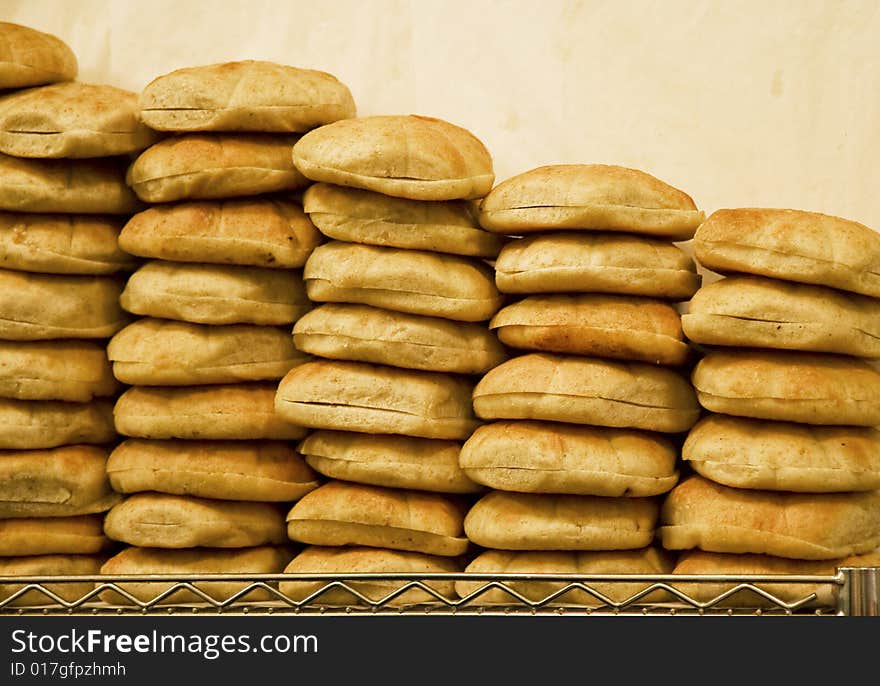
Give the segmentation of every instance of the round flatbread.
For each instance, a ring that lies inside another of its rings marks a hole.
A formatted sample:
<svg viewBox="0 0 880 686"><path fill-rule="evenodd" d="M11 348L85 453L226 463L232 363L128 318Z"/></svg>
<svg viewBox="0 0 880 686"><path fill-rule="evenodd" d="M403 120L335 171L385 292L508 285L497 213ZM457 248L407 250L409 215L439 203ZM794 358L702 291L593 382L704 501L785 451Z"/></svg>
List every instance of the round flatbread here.
<svg viewBox="0 0 880 686"><path fill-rule="evenodd" d="M45 555L0 558L0 576L53 577L80 576L96 576L105 558L99 555L81 555L55 554ZM41 584L44 588L67 603L75 603L91 593L94 587L93 583L88 581L75 582L66 581L62 582ZM29 590L3 607L22 607L45 606L56 610L59 605L55 598L39 590ZM14 594L24 588L26 584L2 584L0 588L0 601L7 600Z"/></svg>
<svg viewBox="0 0 880 686"><path fill-rule="evenodd" d="M24 25L8 22L0 22L0 89L14 89L73 80L78 75L78 64L76 56L67 43L56 36Z"/></svg>
<svg viewBox="0 0 880 686"><path fill-rule="evenodd" d="M96 514L55 517L35 517L0 519L0 557L17 556L29 556L53 554L92 554L101 552L110 547L111 541L103 534L103 516Z"/></svg>
<svg viewBox="0 0 880 686"><path fill-rule="evenodd" d="M32 401L0 399L0 449L14 450L44 449L77 444L105 444L117 439L112 416L113 406L110 400L99 399L86 403L54 401Z"/></svg>

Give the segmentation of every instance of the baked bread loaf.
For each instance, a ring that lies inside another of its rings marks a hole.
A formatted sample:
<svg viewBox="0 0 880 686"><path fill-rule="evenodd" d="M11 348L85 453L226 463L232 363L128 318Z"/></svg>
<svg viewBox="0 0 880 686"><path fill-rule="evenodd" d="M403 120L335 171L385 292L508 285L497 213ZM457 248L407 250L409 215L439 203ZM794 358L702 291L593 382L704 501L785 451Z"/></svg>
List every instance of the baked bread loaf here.
<svg viewBox="0 0 880 686"><path fill-rule="evenodd" d="M501 248L501 238L480 228L470 204L464 201L423 201L400 198L365 190L316 182L303 193L303 208L320 231L329 238L342 241L405 249L411 249L487 258L495 258Z"/></svg>
<svg viewBox="0 0 880 686"><path fill-rule="evenodd" d="M509 360L489 371L472 391L475 414L482 419L532 419L623 428L634 428L670 433L686 431L696 422L700 411L693 389L684 377L672 369L636 362L619 362L605 359L538 353L529 353Z"/></svg>
<svg viewBox="0 0 880 686"><path fill-rule="evenodd" d="M260 439L297 440L305 437L306 429L283 420L275 414L274 403L277 384L270 382L215 384L202 386L156 387L131 387L117 399L114 409L114 419L117 431L122 435L150 439L186 439L247 440Z"/></svg>
<svg viewBox="0 0 880 686"><path fill-rule="evenodd" d="M117 392L119 385L114 376L103 345L94 342L71 340L24 342L0 340L0 397L24 400L57 400L77 402L86 402L95 397L111 396Z"/></svg>
<svg viewBox="0 0 880 686"><path fill-rule="evenodd" d="M41 213L128 215L143 210L143 205L125 181L125 168L121 157L74 160L32 159L14 157L0 153L0 210Z"/></svg>
<svg viewBox="0 0 880 686"><path fill-rule="evenodd" d="M648 546L653 541L660 503L654 498L609 498L593 496L516 493L493 490L486 494L471 507L464 520L464 529L469 541L482 547L507 550L561 550L565 551L638 549Z"/></svg>
<svg viewBox="0 0 880 686"><path fill-rule="evenodd" d="M88 515L56 517L36 517L0 519L0 557L15 556L31 556L51 554L92 554L101 552L111 546L111 541L103 534L103 517L97 513Z"/></svg>
<svg viewBox="0 0 880 686"><path fill-rule="evenodd" d="M41 273L96 275L109 274L134 268L136 259L119 248L118 238L124 222L120 217L94 215L26 214L7 212L0 212L0 268Z"/></svg>
<svg viewBox="0 0 880 686"><path fill-rule="evenodd" d="M693 370L692 379L700 405L713 412L754 418L824 425L880 426L880 372L865 361L843 356L755 349L751 350L714 350L705 355Z"/></svg>
<svg viewBox="0 0 880 686"><path fill-rule="evenodd" d="M811 493L880 490L880 431L872 428L847 426L816 426L786 422L766 421L712 414L703 418L690 431L682 448L682 457L696 472L713 481L730 487Z"/></svg>
<svg viewBox="0 0 880 686"><path fill-rule="evenodd" d="M5 399L0 398L0 449L22 450L55 448L61 446L79 444L99 444L108 443L116 439L112 413L113 405L109 400L97 399L87 403L55 401L32 401Z"/></svg>
<svg viewBox="0 0 880 686"><path fill-rule="evenodd" d="M86 158L133 154L147 148L158 140L158 134L139 120L136 93L109 85L67 82L19 91L0 97L0 152L17 157L38 158Z"/></svg>
<svg viewBox="0 0 880 686"><path fill-rule="evenodd" d="M160 131L222 131L303 132L334 121L355 116L355 104L348 87L331 74L267 61L241 60L182 68L157 77L146 86L140 96L140 116L147 125Z"/></svg>
<svg viewBox="0 0 880 686"><path fill-rule="evenodd" d="M462 572L459 562L453 558L414 552L371 547L351 546L330 547L324 546L307 546L293 558L284 570L285 574L331 574L344 577L351 574L453 574ZM309 605L315 604L329 606L362 605L368 602L378 603L410 582L404 581L370 580L362 581L352 580L345 583L367 600L341 588L328 589L309 601ZM327 586L327 581L304 581L280 581L279 590L293 600L303 601ZM425 590L414 588L400 593L381 607L397 607L438 602L438 597ZM422 581L443 598L456 600L453 581L439 580Z"/></svg>
<svg viewBox="0 0 880 686"><path fill-rule="evenodd" d="M489 325L497 334L501 342L512 348L639 361L665 365L683 365L689 357L689 348L683 337L680 316L674 305L658 300L630 296L595 294L573 295L539 295L529 296L505 307L495 314Z"/></svg>
<svg viewBox="0 0 880 686"><path fill-rule="evenodd" d="M432 201L479 198L487 195L495 180L492 159L485 145L469 131L441 119L414 115L380 115L345 119L306 133L293 147L293 161L299 171L311 180L363 189L401 198Z"/></svg>
<svg viewBox="0 0 880 686"><path fill-rule="evenodd" d="M321 239L321 235L298 205L279 198L262 197L212 201L184 202L152 207L136 214L126 223L119 236L119 246L132 255L181 262L241 265L285 269L301 267Z"/></svg>
<svg viewBox="0 0 880 686"><path fill-rule="evenodd" d="M309 258L304 269L304 277L309 298L317 302L344 302L368 305L401 312L472 322L488 320L502 304L502 298L495 286L492 271L486 264L472 258L421 251L396 249L333 241L317 247Z"/></svg>
<svg viewBox="0 0 880 686"><path fill-rule="evenodd" d="M693 247L696 258L704 267L722 274L742 272L791 281L821 285L880 298L880 235L862 224L838 217L792 209L743 208L718 210L711 215L695 234Z"/></svg>
<svg viewBox="0 0 880 686"><path fill-rule="evenodd" d="M147 492L133 494L109 511L104 520L105 533L112 539L142 547L177 548L209 547L226 548L240 548L282 543L286 541L283 510L275 503L215 500L196 497Z"/></svg>
<svg viewBox="0 0 880 686"><path fill-rule="evenodd" d="M531 421L498 421L478 428L462 447L459 462L464 473L476 482L498 490L534 493L549 493L619 497L643 497L666 493L677 483L679 475L677 467L678 452L674 445L661 435L632 430Z"/></svg>
<svg viewBox="0 0 880 686"><path fill-rule="evenodd" d="M151 318L144 318L131 323L110 340L107 350L116 378L123 383L134 385L158 385L181 386L270 380L279 379L293 367L305 361L307 357L295 349L291 335L282 328L241 324L222 326L213 326Z"/></svg>
<svg viewBox="0 0 880 686"><path fill-rule="evenodd" d="M270 546L257 546L248 548L202 548L195 550L127 547L109 559L101 566L100 575L127 576L146 574L178 575L249 574L280 574L293 554L286 547ZM197 581L190 583L209 598L222 602L245 589L252 582L220 581L207 582ZM117 586L141 602L149 602L172 588L174 584L169 582L115 582ZM204 597L190 590L179 590L163 598L158 604L203 603ZM256 589L238 598L242 603L274 600L275 596L263 589ZM131 600L111 589L99 594L103 601L112 604L131 604Z"/></svg>
<svg viewBox="0 0 880 686"><path fill-rule="evenodd" d="M505 244L495 261L495 279L499 292L521 294L565 292L606 293L652 297L671 300L686 300L699 289L701 282L694 260L674 243L661 239L622 233L570 231L532 234Z"/></svg>
<svg viewBox="0 0 880 686"><path fill-rule="evenodd" d="M295 169L290 159L290 151L297 138L292 135L248 133L201 134L193 133L164 139L142 152L127 170L126 182L142 201L155 203L183 200L208 200L298 190L308 185L308 180Z"/></svg>
<svg viewBox="0 0 880 686"><path fill-rule="evenodd" d="M167 261L150 261L142 266L130 276L120 298L120 304L126 310L135 314L206 324L225 325L230 324L290 325L311 308L300 273L290 270L266 269L255 267L179 263Z"/></svg>
<svg viewBox="0 0 880 686"><path fill-rule="evenodd" d="M595 551L527 551L486 550L472 560L465 569L466 573L489 575L508 574L542 574L587 576L601 574L629 574L662 575L671 573L674 565L671 555L654 546L635 550ZM535 604L597 607L607 603L586 591L575 589L556 595L573 581L524 581L504 580L506 586ZM467 605L519 605L521 601L503 589L493 588L482 591L490 582L485 580L475 581L460 580L455 582L456 593L462 598L474 597ZM648 583L588 582L590 587L614 603L623 603L648 587ZM663 591L655 591L640 598L636 604L658 602L668 598ZM541 603L552 595L556 596L547 604Z"/></svg>
<svg viewBox="0 0 880 686"><path fill-rule="evenodd" d="M481 202L480 223L486 229L497 233L519 235L525 233L566 229L616 231L657 236L674 240L689 240L705 217L689 195L644 172L620 166L596 164L558 164L538 167L510 178L497 185Z"/></svg>
<svg viewBox="0 0 880 686"><path fill-rule="evenodd" d="M667 495L662 506L659 534L664 547L671 550L698 548L708 552L731 553L756 553L803 560L827 560L871 552L880 547L880 491L841 493L789 493L731 488L717 484L695 474L684 480Z"/></svg>
<svg viewBox="0 0 880 686"><path fill-rule="evenodd" d="M78 63L75 55L67 43L54 35L39 31L31 27L9 22L0 22L0 90L20 88L73 80L78 75Z"/></svg>
<svg viewBox="0 0 880 686"><path fill-rule="evenodd" d="M58 576L95 576L104 560L104 556L56 554L47 555L0 558L0 576L26 576L35 577ZM69 603L75 602L89 594L93 589L93 583L85 582L64 582L43 584L44 588ZM54 598L39 590L28 590L4 607L28 607L44 605L48 607L57 608L58 604ZM26 584L1 584L0 589L0 601L6 600L26 586Z"/></svg>
<svg viewBox="0 0 880 686"><path fill-rule="evenodd" d="M279 384L275 401L276 413L282 418L300 426L323 429L354 430L365 433L398 434L417 437L461 440L467 438L479 424L473 413L471 402L472 383L464 377L355 362L327 360L317 360L300 365L286 374Z"/></svg>
<svg viewBox="0 0 880 686"><path fill-rule="evenodd" d="M376 435L345 431L318 431L310 433L300 444L298 448L310 466L328 478L392 488L423 490L442 493L475 493L483 489L466 475L459 464L460 442L380 434Z"/></svg>
<svg viewBox="0 0 880 686"><path fill-rule="evenodd" d="M104 512L121 500L120 496L112 491L105 471L108 455L106 450L96 446L70 445L48 450L29 450L7 451L0 453L0 519L14 517L65 517Z"/></svg>
<svg viewBox="0 0 880 686"><path fill-rule="evenodd" d="M293 502L320 485L319 477L293 448L284 442L252 441L156 440L128 439L114 448L106 464L107 475L115 491L126 494L147 491L238 501L279 502Z"/></svg>
<svg viewBox="0 0 880 686"><path fill-rule="evenodd" d="M753 347L834 353L869 358L880 358L880 300L829 288L746 275L727 277L701 288L690 301L687 313L682 316L682 326L689 339L700 344L742 347Z"/></svg>
<svg viewBox="0 0 880 686"><path fill-rule="evenodd" d="M288 534L291 540L318 546L362 546L419 552L427 554L454 557L465 553L470 545L462 530L462 522L466 509L464 501L450 495L380 487L334 480L326 483L308 494L294 504L287 516Z"/></svg>
<svg viewBox="0 0 880 686"><path fill-rule="evenodd" d="M298 319L293 328L294 343L299 351L325 358L358 361L429 371L466 374L482 374L507 359L507 353L494 334L481 323L452 321L448 319L403 313L357 304L336 304L328 303L317 307Z"/></svg>

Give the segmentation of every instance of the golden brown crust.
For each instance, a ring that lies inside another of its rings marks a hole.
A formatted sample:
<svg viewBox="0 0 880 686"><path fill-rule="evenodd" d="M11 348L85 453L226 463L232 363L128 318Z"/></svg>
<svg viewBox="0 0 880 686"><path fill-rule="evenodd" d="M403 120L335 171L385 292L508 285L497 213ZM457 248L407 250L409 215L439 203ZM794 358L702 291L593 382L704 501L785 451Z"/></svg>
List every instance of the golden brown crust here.
<svg viewBox="0 0 880 686"><path fill-rule="evenodd" d="M0 576L27 576L36 577L59 576L96 576L105 558L100 555L49 554L43 555L0 558ZM93 584L89 582L64 582L43 584L44 588L67 602L72 603L81 599L93 590ZM39 590L31 590L19 596L4 607L46 606L50 608L58 608L58 601ZM5 600L23 588L25 584L0 584L0 600Z"/></svg>
<svg viewBox="0 0 880 686"><path fill-rule="evenodd" d="M102 551L111 546L111 541L103 534L103 516L98 514L51 517L35 517L0 519L0 557L15 556L28 556L52 554L94 554Z"/></svg>
<svg viewBox="0 0 880 686"><path fill-rule="evenodd" d="M22 450L33 449L45 449L74 444L102 444L112 442L117 436L114 428L112 412L113 406L111 400L97 399L87 403L80 403L57 401L32 401L0 399L0 449Z"/></svg>
<svg viewBox="0 0 880 686"><path fill-rule="evenodd" d="M57 82L69 81L75 79L78 73L78 61L68 44L55 35L39 31L31 27L9 22L0 22L0 83L0 90L5 89L21 88Z"/></svg>

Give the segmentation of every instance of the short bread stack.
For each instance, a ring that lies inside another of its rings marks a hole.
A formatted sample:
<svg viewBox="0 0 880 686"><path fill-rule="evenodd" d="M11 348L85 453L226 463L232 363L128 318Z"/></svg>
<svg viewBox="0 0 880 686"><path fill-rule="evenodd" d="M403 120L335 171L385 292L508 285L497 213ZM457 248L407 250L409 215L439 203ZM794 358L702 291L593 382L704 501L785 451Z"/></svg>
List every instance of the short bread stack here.
<svg viewBox="0 0 880 686"><path fill-rule="evenodd" d="M463 517L479 486L464 475L457 462L462 443L479 424L470 405L474 378L503 361L507 353L485 324L502 304L487 261L496 256L502 242L478 226L471 202L490 190L494 177L491 156L471 132L445 121L426 117L389 115L348 119L316 129L302 137L292 152L297 169L315 182L303 195L304 210L329 241L315 249L303 269L308 295L318 306L295 323L292 336L298 349L319 358L294 369L280 382L275 399L278 414L294 423L316 429L299 445L309 464L330 480L295 504L288 516L288 532L292 540L309 545L288 565L287 572L459 572L469 544L463 533ZM378 601L399 586L389 584L357 584L358 592ZM316 589L314 583L283 583L281 589L300 600ZM316 602L339 605L360 599L339 591L322 595ZM430 593L410 591L395 598L394 603L430 602ZM436 584L437 592L452 595L452 584Z"/></svg>
<svg viewBox="0 0 880 686"><path fill-rule="evenodd" d="M304 437L305 429L280 420L274 413L274 388L287 371L308 359L294 347L289 327L309 309L301 268L321 237L293 196L310 182L293 168L290 151L301 132L354 114L354 103L347 87L330 74L263 61L242 61L180 69L156 78L140 93L139 116L151 127L173 135L146 149L128 168L127 182L149 207L126 223L119 240L122 248L147 260L129 279L119 301L126 310L142 317L114 337L108 350L117 379L130 387L117 401L114 412L117 430L128 438L113 451L107 466L113 488L129 497L106 516L107 535L131 545L105 564L103 573L279 573L291 558L283 516L292 503L319 485L319 478L289 442ZM125 584L124 589L141 600L164 590L157 585ZM214 597L236 590L235 584L201 584L199 590ZM192 593L177 593L162 602L191 602L200 599ZM250 593L244 601L260 600L261 593Z"/></svg>
<svg viewBox="0 0 880 686"><path fill-rule="evenodd" d="M880 536L880 372L871 361L880 358L880 236L864 225L837 217L796 210L747 208L716 211L695 233L694 253L703 266L726 276L696 292L683 319L684 333L705 352L691 376L701 405L710 412L689 433L681 453L694 473L669 494L663 508L661 534L665 548L684 551L677 573L819 573L812 570L875 564ZM707 596L713 589L693 589Z"/></svg>
<svg viewBox="0 0 880 686"><path fill-rule="evenodd" d="M70 47L58 38L17 24L0 23L0 320L0 575L96 574L112 543L102 531L102 515L120 499L111 489L105 470L110 446L116 438L112 417L112 401L119 389L105 352L106 341L130 320L117 302L125 279L119 274L134 267L134 260L118 248L117 237L126 218L141 206L124 181L126 158L151 144L157 136L137 120L137 95L111 86L76 82L77 60ZM77 600L92 589L86 584L61 584L49 588L66 601ZM16 605L53 604L43 593L30 591L12 601ZM0 598L8 598L16 587L0 588Z"/></svg>
<svg viewBox="0 0 880 686"><path fill-rule="evenodd" d="M492 489L471 508L465 520L465 532L472 542L487 549L466 567L473 573L668 573L672 568L671 556L653 546L661 496L674 487L679 477L676 435L689 430L700 412L693 390L680 369L689 359L674 301L687 299L699 285L695 264L673 241L689 240L703 216L688 195L641 171L608 165L555 165L536 168L502 182L482 200L479 223L490 231L515 238L503 247L495 265L498 290L520 298L498 312L489 325L517 355L487 373L473 391L476 416L492 422L480 427L464 446L459 460L467 476ZM481 582L457 583L460 595L475 594L475 603L511 603L509 594L496 590L480 595ZM564 584L514 584L515 589L535 601L544 598ZM570 592L553 602L598 604L600 600L586 593ZM600 587L615 602L634 594L638 587Z"/></svg>

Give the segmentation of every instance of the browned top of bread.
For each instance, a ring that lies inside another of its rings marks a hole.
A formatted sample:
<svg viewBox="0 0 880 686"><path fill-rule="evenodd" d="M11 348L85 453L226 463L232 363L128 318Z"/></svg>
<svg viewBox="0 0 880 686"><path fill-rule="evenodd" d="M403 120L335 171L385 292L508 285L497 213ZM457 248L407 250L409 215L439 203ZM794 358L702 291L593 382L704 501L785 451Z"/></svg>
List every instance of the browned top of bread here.
<svg viewBox="0 0 880 686"><path fill-rule="evenodd" d="M56 36L27 26L10 22L0 22L0 89L11 89L72 80L78 75L78 63L75 55L67 43Z"/></svg>

